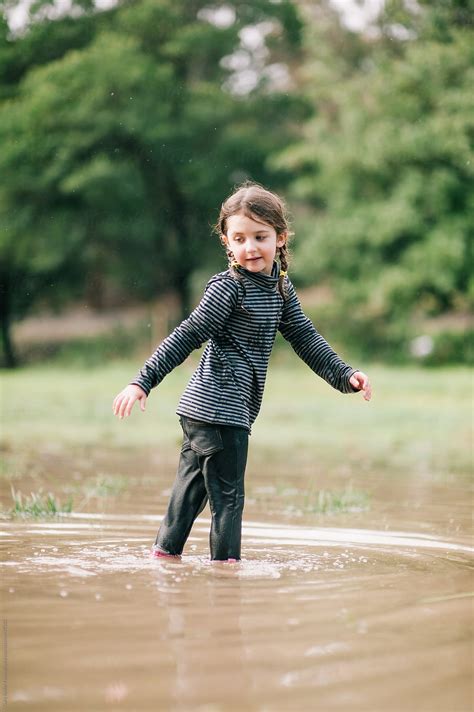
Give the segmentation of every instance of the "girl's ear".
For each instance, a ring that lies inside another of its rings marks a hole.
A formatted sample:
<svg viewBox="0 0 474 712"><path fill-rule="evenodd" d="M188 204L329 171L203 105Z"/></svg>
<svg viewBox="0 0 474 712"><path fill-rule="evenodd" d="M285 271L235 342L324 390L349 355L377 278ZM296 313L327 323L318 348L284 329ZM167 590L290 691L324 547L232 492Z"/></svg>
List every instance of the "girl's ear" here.
<svg viewBox="0 0 474 712"><path fill-rule="evenodd" d="M228 246L228 243L229 245L228 239L226 235L222 234L221 237L221 241L224 245Z"/></svg>
<svg viewBox="0 0 474 712"><path fill-rule="evenodd" d="M277 235L277 239L276 244L277 247L281 247L285 244L286 244L288 237L288 233L289 232L285 231Z"/></svg>

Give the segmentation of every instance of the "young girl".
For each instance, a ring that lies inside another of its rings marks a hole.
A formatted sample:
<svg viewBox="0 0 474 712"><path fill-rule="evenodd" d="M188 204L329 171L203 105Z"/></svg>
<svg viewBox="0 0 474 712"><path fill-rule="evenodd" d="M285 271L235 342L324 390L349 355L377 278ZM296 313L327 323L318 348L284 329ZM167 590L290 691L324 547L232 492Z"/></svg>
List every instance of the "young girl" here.
<svg viewBox="0 0 474 712"><path fill-rule="evenodd" d="M116 396L113 405L114 414L121 418L130 414L135 402L139 401L143 412L149 392L194 350L208 341L198 366L181 398L177 411L183 431L183 441L178 469L167 512L159 529L152 552L154 556L179 557L196 518L209 500L212 519L210 538L211 560L236 561L241 557L241 528L244 503L244 478L250 429L260 410L269 358L278 329L297 354L317 374L342 393L362 391L366 400L371 400L371 386L366 375L343 362L318 332L303 312L293 286L287 275L289 229L283 202L277 195L254 183L246 182L223 203L216 228L227 253L229 268L211 278L197 308L159 346L140 371L135 380Z"/></svg>

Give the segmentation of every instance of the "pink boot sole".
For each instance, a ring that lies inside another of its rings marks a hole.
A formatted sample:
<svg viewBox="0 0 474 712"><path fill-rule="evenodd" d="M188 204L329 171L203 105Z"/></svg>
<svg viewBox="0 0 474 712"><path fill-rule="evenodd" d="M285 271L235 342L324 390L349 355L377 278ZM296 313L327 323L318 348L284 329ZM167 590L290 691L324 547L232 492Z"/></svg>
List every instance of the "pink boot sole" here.
<svg viewBox="0 0 474 712"><path fill-rule="evenodd" d="M163 552L157 549L152 549L151 554L152 558L164 558L176 560L181 560L181 555L174 555Z"/></svg>

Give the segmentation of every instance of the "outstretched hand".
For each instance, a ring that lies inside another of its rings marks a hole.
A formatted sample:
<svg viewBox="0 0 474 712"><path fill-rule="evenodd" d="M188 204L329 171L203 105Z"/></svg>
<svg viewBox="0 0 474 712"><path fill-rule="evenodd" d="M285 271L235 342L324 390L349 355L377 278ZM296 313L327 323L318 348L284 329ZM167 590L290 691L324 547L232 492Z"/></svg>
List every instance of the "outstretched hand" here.
<svg viewBox="0 0 474 712"><path fill-rule="evenodd" d="M357 371L350 377L349 382L352 386L358 390L363 392L363 396L366 401L370 401L372 393L372 388L368 376L362 372Z"/></svg>
<svg viewBox="0 0 474 712"><path fill-rule="evenodd" d="M123 389L115 398L113 402L113 413L121 419L129 416L136 401L139 401L141 410L145 411L147 396L145 392L138 386L132 384Z"/></svg>

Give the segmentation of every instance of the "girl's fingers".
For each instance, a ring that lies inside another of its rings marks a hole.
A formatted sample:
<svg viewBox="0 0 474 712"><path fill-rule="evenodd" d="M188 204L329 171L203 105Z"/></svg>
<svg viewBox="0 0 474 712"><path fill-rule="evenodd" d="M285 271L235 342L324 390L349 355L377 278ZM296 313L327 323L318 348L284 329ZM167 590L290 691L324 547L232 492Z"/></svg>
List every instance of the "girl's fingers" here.
<svg viewBox="0 0 474 712"><path fill-rule="evenodd" d="M128 404L128 400L129 400L127 396L123 394L119 394L114 402L114 414L120 418L123 419Z"/></svg>
<svg viewBox="0 0 474 712"><path fill-rule="evenodd" d="M126 418L127 417L131 414L131 412L134 404L137 399L136 396L130 396L124 412Z"/></svg>
<svg viewBox="0 0 474 712"><path fill-rule="evenodd" d="M124 401L120 417L127 417L130 415L135 399L133 396L128 396Z"/></svg>
<svg viewBox="0 0 474 712"><path fill-rule="evenodd" d="M118 394L115 398L113 402L113 411L114 415L117 415L120 407L122 396L122 394Z"/></svg>
<svg viewBox="0 0 474 712"><path fill-rule="evenodd" d="M130 394L125 393L120 393L113 401L113 414L121 419L130 415L134 405L137 400L140 402L140 407L142 411L145 411L147 398L145 394L141 396L134 393Z"/></svg>
<svg viewBox="0 0 474 712"><path fill-rule="evenodd" d="M125 397L121 392L117 397L114 402L114 414L120 416L121 418L121 413L123 413L123 409L125 406Z"/></svg>
<svg viewBox="0 0 474 712"><path fill-rule="evenodd" d="M363 392L363 396L366 401L368 401L371 399L372 391L370 382L368 377L364 373L360 372L356 372L350 377L350 382L353 387L358 389Z"/></svg>
<svg viewBox="0 0 474 712"><path fill-rule="evenodd" d="M369 380L367 376L366 377L365 375L362 389L364 393L364 398L367 402L371 399L372 391L371 385Z"/></svg>

